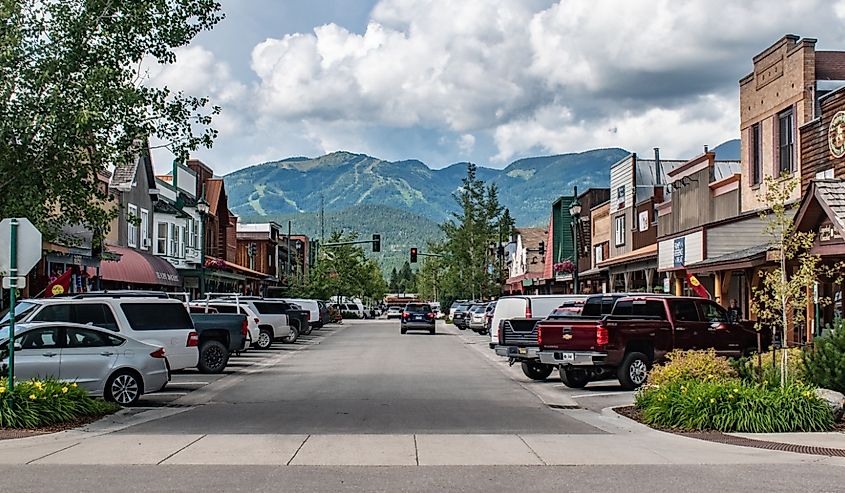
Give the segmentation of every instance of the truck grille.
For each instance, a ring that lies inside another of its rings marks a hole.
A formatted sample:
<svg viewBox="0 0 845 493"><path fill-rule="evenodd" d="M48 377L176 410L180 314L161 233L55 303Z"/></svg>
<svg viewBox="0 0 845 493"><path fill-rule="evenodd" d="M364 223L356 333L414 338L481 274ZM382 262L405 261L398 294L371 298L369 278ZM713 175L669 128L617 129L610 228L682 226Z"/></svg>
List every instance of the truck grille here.
<svg viewBox="0 0 845 493"><path fill-rule="evenodd" d="M536 322L514 325L509 320L505 320L502 325L503 329L503 341L500 341L500 344L508 345L529 346L538 346ZM523 328L531 330L517 330Z"/></svg>

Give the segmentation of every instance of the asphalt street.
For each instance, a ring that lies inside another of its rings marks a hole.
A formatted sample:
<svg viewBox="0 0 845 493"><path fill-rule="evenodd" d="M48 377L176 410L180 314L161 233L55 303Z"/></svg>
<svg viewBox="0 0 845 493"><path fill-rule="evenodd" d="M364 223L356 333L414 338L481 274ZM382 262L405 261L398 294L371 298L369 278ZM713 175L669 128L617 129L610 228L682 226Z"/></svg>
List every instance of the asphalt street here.
<svg viewBox="0 0 845 493"><path fill-rule="evenodd" d="M377 320L348 323L314 345L252 373L237 377L237 382L218 391L207 389L208 401L177 415L128 428L122 433L191 434L325 434L524 433L587 434L604 432L545 405L532 393L496 369L450 327L440 323L437 335L418 332L400 334L398 321Z"/></svg>

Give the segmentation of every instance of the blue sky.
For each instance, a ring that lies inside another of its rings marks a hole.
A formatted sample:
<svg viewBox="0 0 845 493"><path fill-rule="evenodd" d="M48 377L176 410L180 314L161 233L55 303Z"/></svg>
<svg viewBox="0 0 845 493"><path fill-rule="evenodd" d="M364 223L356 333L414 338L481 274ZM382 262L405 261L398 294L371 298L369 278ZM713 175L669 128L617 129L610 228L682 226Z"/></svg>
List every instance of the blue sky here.
<svg viewBox="0 0 845 493"><path fill-rule="evenodd" d="M360 152L389 160L418 159L435 168L467 160L498 169L521 157L581 151L601 147L619 147L646 153L659 146L667 158L690 158L708 143L710 147L738 136L738 80L751 71L751 58L787 33L819 38L818 49L845 49L845 0L734 1L692 0L680 3L669 0L629 0L623 3L572 0L222 0L227 18L211 32L203 33L189 46L178 50L176 65L151 69L151 82L209 98L224 109L213 125L221 132L213 148L194 153L222 174L253 164L293 156L315 156L338 150ZM158 170L165 168L172 157L164 149L154 155Z"/></svg>

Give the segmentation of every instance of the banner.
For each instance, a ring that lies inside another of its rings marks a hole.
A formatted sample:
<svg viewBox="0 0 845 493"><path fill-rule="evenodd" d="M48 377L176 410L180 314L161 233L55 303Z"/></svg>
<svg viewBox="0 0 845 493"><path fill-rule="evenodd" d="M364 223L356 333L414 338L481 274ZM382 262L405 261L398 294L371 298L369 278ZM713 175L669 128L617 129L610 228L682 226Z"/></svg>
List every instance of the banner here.
<svg viewBox="0 0 845 493"><path fill-rule="evenodd" d="M70 288L72 275L72 270L68 269L60 276L48 284L44 292L44 297L49 297L61 295L68 293Z"/></svg>
<svg viewBox="0 0 845 493"><path fill-rule="evenodd" d="M686 272L686 278L689 285L696 295L700 297L710 299L710 295L707 290L694 275L689 272Z"/></svg>

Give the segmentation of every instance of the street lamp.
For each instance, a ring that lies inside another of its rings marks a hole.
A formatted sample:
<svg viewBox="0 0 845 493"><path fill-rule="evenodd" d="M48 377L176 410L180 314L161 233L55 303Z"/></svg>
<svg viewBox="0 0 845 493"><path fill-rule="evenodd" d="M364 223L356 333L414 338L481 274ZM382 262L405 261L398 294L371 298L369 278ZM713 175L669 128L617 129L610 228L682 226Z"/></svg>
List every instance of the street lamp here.
<svg viewBox="0 0 845 493"><path fill-rule="evenodd" d="M577 198L577 187L575 190L575 197L570 205L569 210L572 221L572 230L574 250L574 255L573 288L573 294L579 294L579 280L578 276L579 266L579 255L580 251L578 241L578 231L582 207Z"/></svg>
<svg viewBox="0 0 845 493"><path fill-rule="evenodd" d="M200 251L200 279L199 288L201 297L205 294L205 255L206 233L206 218L210 211L209 205L203 196L198 200L196 207L198 214L199 212L201 226Z"/></svg>

